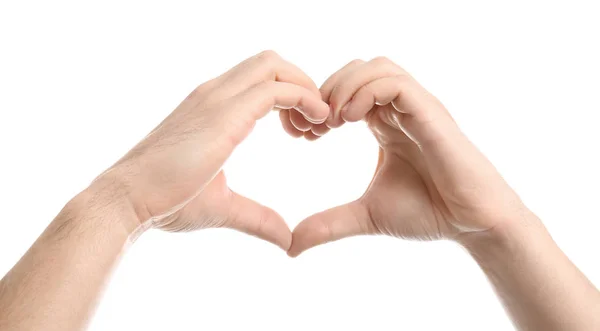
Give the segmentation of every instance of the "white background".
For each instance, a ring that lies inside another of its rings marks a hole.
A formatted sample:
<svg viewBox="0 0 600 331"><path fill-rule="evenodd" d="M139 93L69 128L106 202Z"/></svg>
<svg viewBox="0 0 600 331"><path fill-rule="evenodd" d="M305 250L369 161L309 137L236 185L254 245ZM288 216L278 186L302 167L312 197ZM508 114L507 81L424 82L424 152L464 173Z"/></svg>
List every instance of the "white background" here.
<svg viewBox="0 0 600 331"><path fill-rule="evenodd" d="M598 152L600 97L599 11L591 1L472 1L369 1L350 2L220 1L173 2L79 1L4 1L0 2L0 276L10 269L62 207L73 196L160 122L193 88L261 50L272 49L301 68L319 84L349 60L384 55L399 63L444 102L462 128L493 162L526 202L544 221L557 242L596 285L600 284L598 199L600 183ZM149 231L131 248L116 271L91 326L91 330L503 330L513 328L480 270L461 247L449 242L410 242L384 237L356 237L313 249L293 260L272 245L230 230L206 230L188 234L173 234ZM261 121L225 167L232 188L274 208L284 216L291 228L312 213L359 197L369 182L376 163L377 146L364 124L347 125L314 143L286 137L275 113Z"/></svg>

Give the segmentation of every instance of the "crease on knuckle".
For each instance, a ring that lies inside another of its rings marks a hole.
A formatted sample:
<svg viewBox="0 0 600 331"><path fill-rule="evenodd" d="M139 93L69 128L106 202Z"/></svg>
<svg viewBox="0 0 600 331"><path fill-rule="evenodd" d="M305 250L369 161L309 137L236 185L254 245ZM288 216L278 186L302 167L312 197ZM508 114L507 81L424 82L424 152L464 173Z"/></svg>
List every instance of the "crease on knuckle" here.
<svg viewBox="0 0 600 331"><path fill-rule="evenodd" d="M321 242L324 243L332 241L334 238L334 233L331 226L328 222L323 219L320 219L318 223L316 225L316 231L320 236Z"/></svg>
<svg viewBox="0 0 600 331"><path fill-rule="evenodd" d="M257 235L263 234L264 230L265 232L266 225L269 221L269 213L266 209L262 209L259 214L258 221L258 222L255 227L254 230Z"/></svg>

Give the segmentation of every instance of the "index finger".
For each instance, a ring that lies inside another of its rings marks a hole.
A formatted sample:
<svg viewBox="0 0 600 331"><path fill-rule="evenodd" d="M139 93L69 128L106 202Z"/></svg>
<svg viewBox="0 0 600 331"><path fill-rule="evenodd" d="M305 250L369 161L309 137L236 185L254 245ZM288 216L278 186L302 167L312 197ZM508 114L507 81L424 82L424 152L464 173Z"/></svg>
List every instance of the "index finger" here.
<svg viewBox="0 0 600 331"><path fill-rule="evenodd" d="M253 121L260 119L275 107L281 109L294 109L303 114L306 119L313 123L323 123L326 119L329 113L329 107L320 97L315 95L309 90L295 84L271 81L267 81L256 85L233 98L231 100L235 113L242 117L246 114L251 114Z"/></svg>
<svg viewBox="0 0 600 331"><path fill-rule="evenodd" d="M331 96L337 85L349 74L366 62L359 59L357 59L350 62L329 77L322 85L320 89L321 96L323 101L330 104L330 114L328 119L326 125L331 128L335 128L339 127L343 125L344 121L336 110L343 105L336 105L331 102Z"/></svg>
<svg viewBox="0 0 600 331"><path fill-rule="evenodd" d="M274 51L267 50L247 59L234 67L216 79L219 86L219 92L222 98L227 98L238 94L246 90L259 83L267 81L273 81L289 83L302 86L320 97L320 93L314 81L299 68L293 64L285 60Z"/></svg>

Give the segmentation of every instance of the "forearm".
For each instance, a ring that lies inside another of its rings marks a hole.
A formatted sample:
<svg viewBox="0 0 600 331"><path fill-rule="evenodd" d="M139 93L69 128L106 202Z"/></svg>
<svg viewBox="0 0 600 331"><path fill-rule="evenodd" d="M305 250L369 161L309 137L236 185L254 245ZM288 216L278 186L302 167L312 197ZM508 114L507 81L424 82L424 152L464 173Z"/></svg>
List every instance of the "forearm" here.
<svg viewBox="0 0 600 331"><path fill-rule="evenodd" d="M134 223L123 222L124 219L133 217L132 209L113 191L106 187L99 188L95 185L80 194L69 202L28 251L9 273L0 281L0 330L56 330L67 331L84 329L100 295L104 284L127 243L128 237Z"/></svg>
<svg viewBox="0 0 600 331"><path fill-rule="evenodd" d="M570 331L600 330L600 293L588 279L577 269L559 248L541 223L533 214L525 217L523 221L508 223L504 226L499 226L486 233L467 236L461 241L489 278L502 302L519 330Z"/></svg>

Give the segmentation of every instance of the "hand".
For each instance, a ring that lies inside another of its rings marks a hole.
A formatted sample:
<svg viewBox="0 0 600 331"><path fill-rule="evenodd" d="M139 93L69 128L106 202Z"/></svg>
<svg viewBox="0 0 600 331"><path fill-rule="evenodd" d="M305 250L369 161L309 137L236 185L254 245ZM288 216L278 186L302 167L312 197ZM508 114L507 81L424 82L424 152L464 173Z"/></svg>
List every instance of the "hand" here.
<svg viewBox="0 0 600 331"><path fill-rule="evenodd" d="M273 108L280 109L282 114L300 123L323 123L329 114L329 106L321 100L320 93L314 82L299 69L269 50L248 59L224 74L199 86L153 131L110 169L99 177L93 185L117 185L119 194L130 201L138 217L129 228L139 228L143 224L170 231L186 231L211 227L228 227L248 233L269 241L287 250L291 243L291 232L280 216L274 211L251 200L233 192L228 188L221 167L237 145L250 133L256 121L267 114Z"/></svg>
<svg viewBox="0 0 600 331"><path fill-rule="evenodd" d="M463 134L442 104L422 87L404 70L386 58L377 58L369 62L354 60L331 76L320 88L323 100L331 105L331 113L325 125L334 129L346 122L354 122L364 119L379 143L379 161L372 181L363 196L357 200L314 215L301 222L293 232L293 242L288 254L294 257L310 247L350 236L364 234L385 234L408 239L431 240L446 238L455 239L480 233L521 218L527 211L516 194L504 181L492 165Z"/></svg>

